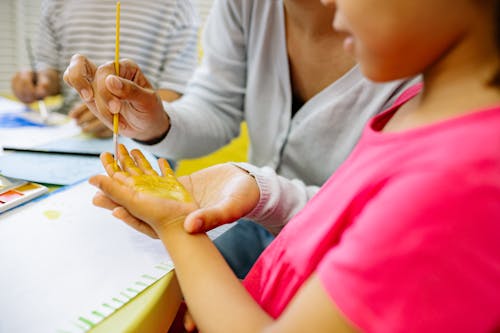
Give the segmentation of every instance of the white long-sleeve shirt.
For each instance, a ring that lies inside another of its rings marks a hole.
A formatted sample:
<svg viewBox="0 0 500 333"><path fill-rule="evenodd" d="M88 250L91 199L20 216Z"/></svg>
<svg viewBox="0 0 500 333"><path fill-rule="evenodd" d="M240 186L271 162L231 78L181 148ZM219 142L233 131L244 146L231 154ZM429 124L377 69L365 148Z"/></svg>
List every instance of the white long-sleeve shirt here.
<svg viewBox="0 0 500 333"><path fill-rule="evenodd" d="M181 99L166 106L171 122L171 129L163 141L147 148L156 154L175 159L198 157L211 152L226 144L238 135L241 121L247 121L250 140L249 162L254 166L250 172L254 174L263 173L272 184L269 188L286 192L286 206L275 218L286 221L301 208L344 160L357 142L364 125L369 118L382 110L399 91L404 83L375 84L365 79L356 67L312 98L292 117L292 93L286 44L283 0L216 0L207 21L204 38L204 58ZM260 197L271 199L271 193L266 192ZM260 184L263 191L267 186ZM278 220L265 222L273 224Z"/></svg>

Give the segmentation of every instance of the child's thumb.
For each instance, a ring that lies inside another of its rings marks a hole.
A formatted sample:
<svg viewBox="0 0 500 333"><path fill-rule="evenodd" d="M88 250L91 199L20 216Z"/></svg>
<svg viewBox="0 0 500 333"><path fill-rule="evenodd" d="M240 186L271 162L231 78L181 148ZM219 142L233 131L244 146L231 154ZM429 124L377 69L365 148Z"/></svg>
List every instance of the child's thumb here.
<svg viewBox="0 0 500 333"><path fill-rule="evenodd" d="M199 209L195 211L188 215L184 221L184 230L190 233L195 233L206 232L216 228L221 225L233 221L227 221L221 216L221 212L217 208L211 207L212 208Z"/></svg>

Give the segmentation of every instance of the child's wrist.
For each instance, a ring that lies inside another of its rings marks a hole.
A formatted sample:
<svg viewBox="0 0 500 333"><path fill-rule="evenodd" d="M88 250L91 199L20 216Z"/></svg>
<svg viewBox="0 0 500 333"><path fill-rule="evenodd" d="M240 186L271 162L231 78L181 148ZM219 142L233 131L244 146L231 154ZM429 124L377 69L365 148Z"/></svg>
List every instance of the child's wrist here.
<svg viewBox="0 0 500 333"><path fill-rule="evenodd" d="M183 215L171 220L163 221L162 221L161 225L161 229L157 232L159 232L160 239L161 238L167 234L171 233L172 231L179 230L183 230L183 225L185 220L187 216Z"/></svg>

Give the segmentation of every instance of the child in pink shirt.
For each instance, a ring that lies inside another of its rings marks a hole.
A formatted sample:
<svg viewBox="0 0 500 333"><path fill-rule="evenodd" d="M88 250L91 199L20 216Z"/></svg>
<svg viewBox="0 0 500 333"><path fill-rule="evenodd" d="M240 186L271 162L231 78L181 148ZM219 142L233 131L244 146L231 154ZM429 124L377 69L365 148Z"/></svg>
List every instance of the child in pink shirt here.
<svg viewBox="0 0 500 333"><path fill-rule="evenodd" d="M258 303L274 318L278 318L311 274L316 274L332 301L357 327L366 332L490 332L500 320L500 296L497 291L500 281L500 158L500 106L488 108L461 117L398 133L383 133L379 132L399 107L421 91L416 87L390 109L371 121L355 150L343 166L321 189L302 212L279 235L280 241L273 242L246 277L244 285Z"/></svg>
<svg viewBox="0 0 500 333"><path fill-rule="evenodd" d="M116 171L111 154L103 154L102 160L109 176L95 176L89 181L101 189L94 199L95 204L113 210L113 214L135 228L163 241L175 264L177 276L194 322L202 332L465 332L495 332L500 330L500 122L500 36L500 1L440 0L322 0L326 5L336 5L335 28L346 34L344 47L357 58L364 74L374 81L387 81L423 73L423 85L414 87L401 96L392 108L375 118L368 124L358 145L349 158L299 214L293 218L259 259L241 285L206 235L185 233L203 230L203 224L224 223L247 215L262 223L278 214L287 199L285 190L272 194L275 175L271 172L259 172L250 166L229 164L209 168L179 179L192 197L185 202L167 198L151 189L139 190L136 183L139 175L146 174L160 182L174 179L164 160L160 160L163 176L157 175L138 151L132 151L132 158L122 146L119 155L121 169ZM194 328L189 320L187 328Z"/></svg>

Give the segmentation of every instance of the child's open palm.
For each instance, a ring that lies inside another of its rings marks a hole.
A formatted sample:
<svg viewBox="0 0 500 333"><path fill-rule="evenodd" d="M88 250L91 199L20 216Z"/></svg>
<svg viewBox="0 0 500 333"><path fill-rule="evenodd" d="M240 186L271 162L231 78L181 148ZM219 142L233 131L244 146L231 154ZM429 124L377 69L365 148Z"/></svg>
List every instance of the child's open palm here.
<svg viewBox="0 0 500 333"><path fill-rule="evenodd" d="M140 151L134 150L131 156L123 145L119 146L119 156L120 166L116 165L113 156L107 153L102 154L101 160L109 176L99 175L91 178L90 183L98 187L102 192L97 194L93 201L96 205L113 210L113 215L123 220L140 231L152 236L161 232L167 225L176 221L183 221L186 216L197 208L196 204L190 194L178 181L165 160L160 160L159 164L162 174L158 174L151 166Z"/></svg>
<svg viewBox="0 0 500 333"><path fill-rule="evenodd" d="M190 176L177 179L165 160L160 159L159 164L162 175L158 174L151 166L139 150L133 150L130 155L124 146L119 147L119 157L121 168L116 166L112 154L104 153L101 157L102 162L108 174L95 176L90 179L91 184L97 186L102 192L96 194L93 204L113 211L113 215L140 231L152 237L157 237L172 223L182 223L185 219L185 226L188 231L193 232L201 231L226 223L231 222L245 215L255 207L259 199L259 189L254 179L245 172L235 166L228 164L213 167L197 172Z"/></svg>

